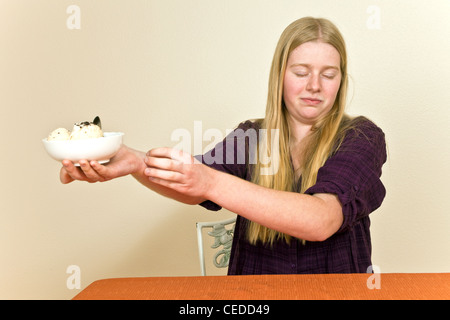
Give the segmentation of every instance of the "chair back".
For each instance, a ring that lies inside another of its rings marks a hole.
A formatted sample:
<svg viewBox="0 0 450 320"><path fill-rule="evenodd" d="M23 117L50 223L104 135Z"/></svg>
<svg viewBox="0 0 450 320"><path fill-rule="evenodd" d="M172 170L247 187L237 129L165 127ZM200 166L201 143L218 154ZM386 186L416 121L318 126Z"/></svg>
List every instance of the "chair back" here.
<svg viewBox="0 0 450 320"><path fill-rule="evenodd" d="M228 267L231 251L232 242L234 233L234 226L236 221L236 217L233 218L219 221L207 222L196 222L199 257L202 277L206 275L205 259L202 228L209 228L212 230L208 232L208 236L214 237L214 242L211 246L212 249L219 249L222 245L222 248L216 252L213 258L213 263L216 268L224 268ZM230 225L232 227L225 228Z"/></svg>

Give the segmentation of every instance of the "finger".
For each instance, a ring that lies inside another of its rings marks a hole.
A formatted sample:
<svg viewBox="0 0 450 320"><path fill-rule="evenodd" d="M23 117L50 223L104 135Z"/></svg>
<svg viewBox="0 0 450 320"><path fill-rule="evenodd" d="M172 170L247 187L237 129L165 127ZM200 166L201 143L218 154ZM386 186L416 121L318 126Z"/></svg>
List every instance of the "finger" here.
<svg viewBox="0 0 450 320"><path fill-rule="evenodd" d="M159 148L155 148L148 151L146 155L149 157L161 157L170 158L171 152L171 148L163 147Z"/></svg>
<svg viewBox="0 0 450 320"><path fill-rule="evenodd" d="M156 169L157 168L147 168L144 170L144 174L151 178L173 182L180 182L184 176L180 173L175 171Z"/></svg>
<svg viewBox="0 0 450 320"><path fill-rule="evenodd" d="M60 171L63 176L64 182L62 181L64 183L66 181L70 182L74 180L86 181L88 179L87 178L81 170L74 165L71 161L67 160L63 160L62 163L65 169ZM61 174L60 176L61 179Z"/></svg>
<svg viewBox="0 0 450 320"><path fill-rule="evenodd" d="M175 189L175 183L170 181L164 180L166 179L161 179L154 177L149 177L148 179L152 182L160 185L166 187L166 188Z"/></svg>
<svg viewBox="0 0 450 320"><path fill-rule="evenodd" d="M80 167L81 169L87 178L88 180L86 181L90 182L103 181L106 180L96 171L95 171L87 160L81 160L79 161Z"/></svg>
<svg viewBox="0 0 450 320"><path fill-rule="evenodd" d="M103 179L108 180L112 175L111 169L101 164L96 161L91 161L90 164L93 170L95 170L99 176L103 177Z"/></svg>
<svg viewBox="0 0 450 320"><path fill-rule="evenodd" d="M147 157L144 160L147 165L148 166L154 168L166 170L175 171L181 172L182 168L182 164L178 161L175 161L171 159L167 158Z"/></svg>
<svg viewBox="0 0 450 320"><path fill-rule="evenodd" d="M148 152L147 151L147 156L154 157L163 157L168 158L187 164L191 164L194 162L193 158L190 154L179 149L163 147L164 148L159 148L153 149Z"/></svg>
<svg viewBox="0 0 450 320"><path fill-rule="evenodd" d="M166 188L171 189L177 192L182 193L185 191L185 186L181 183L174 181L167 180L154 177L150 177L147 179L153 183L157 184Z"/></svg>

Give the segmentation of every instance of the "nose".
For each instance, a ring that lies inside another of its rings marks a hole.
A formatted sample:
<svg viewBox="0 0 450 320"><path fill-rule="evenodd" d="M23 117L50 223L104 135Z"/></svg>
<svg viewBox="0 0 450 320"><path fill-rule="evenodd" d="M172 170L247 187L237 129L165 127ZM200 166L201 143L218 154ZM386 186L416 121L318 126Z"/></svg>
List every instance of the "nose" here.
<svg viewBox="0 0 450 320"><path fill-rule="evenodd" d="M321 88L320 79L321 78L317 75L312 75L309 79L306 89L311 92L319 92Z"/></svg>

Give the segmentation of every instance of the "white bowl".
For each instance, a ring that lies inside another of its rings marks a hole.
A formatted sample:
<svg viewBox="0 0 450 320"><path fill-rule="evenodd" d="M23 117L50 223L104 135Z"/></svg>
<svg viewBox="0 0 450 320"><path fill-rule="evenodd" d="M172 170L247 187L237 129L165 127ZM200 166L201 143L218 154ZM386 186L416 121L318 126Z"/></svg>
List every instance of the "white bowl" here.
<svg viewBox="0 0 450 320"><path fill-rule="evenodd" d="M122 143L124 133L120 132L104 132L104 137L78 140L65 140L59 141L55 140L49 141L45 137L42 141L47 152L54 160L61 161L65 159L70 160L77 164L79 160L95 160L104 163L109 161L118 151Z"/></svg>

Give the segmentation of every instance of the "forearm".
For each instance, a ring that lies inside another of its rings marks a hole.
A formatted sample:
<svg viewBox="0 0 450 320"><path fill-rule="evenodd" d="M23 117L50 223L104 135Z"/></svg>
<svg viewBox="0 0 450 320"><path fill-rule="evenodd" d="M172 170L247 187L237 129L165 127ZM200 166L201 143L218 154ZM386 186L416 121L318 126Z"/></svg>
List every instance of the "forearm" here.
<svg viewBox="0 0 450 320"><path fill-rule="evenodd" d="M186 203L198 203L205 199L211 200L221 206L250 220L275 230L309 241L321 241L326 239L336 232L342 224L343 218L341 205L336 195L328 194L305 195L293 192L279 191L262 187L229 174L214 169L199 163L191 156L182 152L177 152L169 148L160 148L151 150L147 153L148 157L145 161L148 166L144 171L145 175L149 177L151 182L180 194L188 196Z"/></svg>
<svg viewBox="0 0 450 320"><path fill-rule="evenodd" d="M323 241L336 232L342 223L342 214L340 205L336 197L332 195L310 195L281 191L265 188L222 172L215 172L213 187L209 189L207 197L215 203L250 220L275 230L309 241Z"/></svg>

